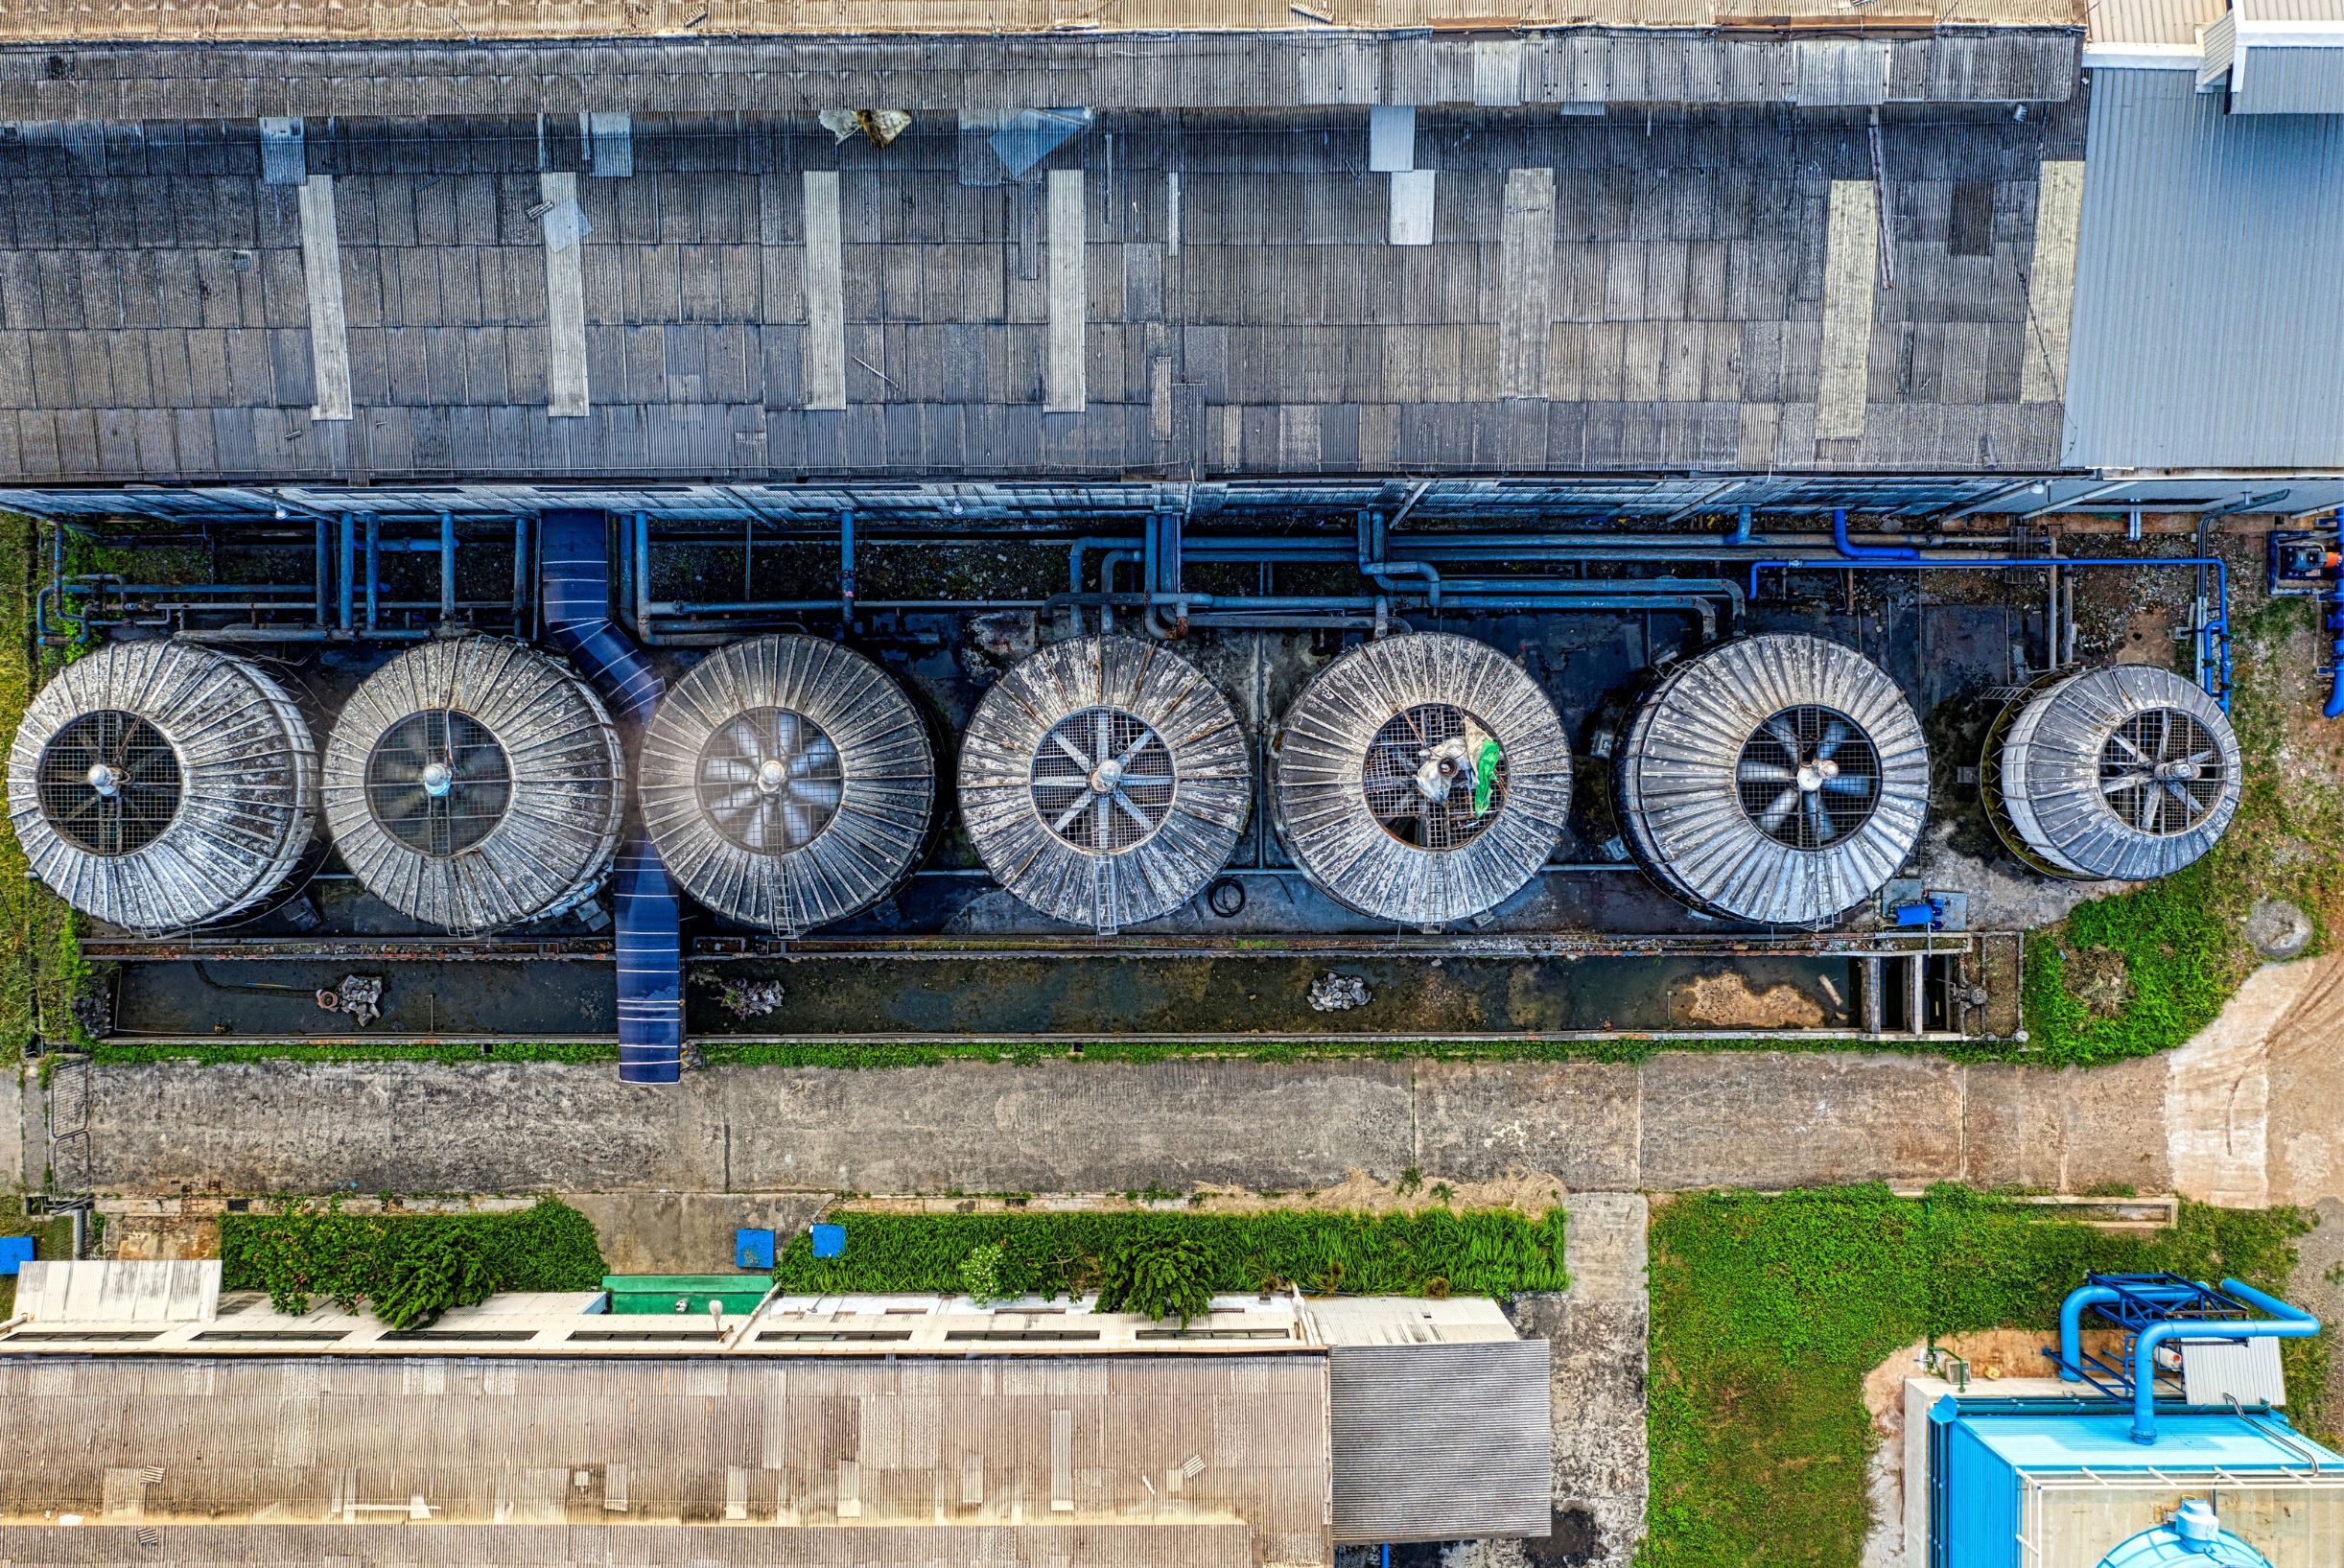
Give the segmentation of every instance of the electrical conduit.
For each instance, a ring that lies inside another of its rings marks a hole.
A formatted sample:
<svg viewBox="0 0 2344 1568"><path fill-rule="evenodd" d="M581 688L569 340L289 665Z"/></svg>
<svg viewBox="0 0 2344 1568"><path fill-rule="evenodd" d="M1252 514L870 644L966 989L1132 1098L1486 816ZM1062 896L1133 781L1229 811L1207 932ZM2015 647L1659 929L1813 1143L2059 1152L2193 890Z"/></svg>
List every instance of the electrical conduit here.
<svg viewBox="0 0 2344 1568"><path fill-rule="evenodd" d="M683 976L678 899L659 854L630 808L627 831L617 856L614 883L621 1080L628 1083L664 1084L679 1080L683 1033ZM542 619L547 635L589 678L625 730L637 737L660 701L665 684L609 615L611 589L605 517L595 510L555 510L542 515L539 539Z"/></svg>

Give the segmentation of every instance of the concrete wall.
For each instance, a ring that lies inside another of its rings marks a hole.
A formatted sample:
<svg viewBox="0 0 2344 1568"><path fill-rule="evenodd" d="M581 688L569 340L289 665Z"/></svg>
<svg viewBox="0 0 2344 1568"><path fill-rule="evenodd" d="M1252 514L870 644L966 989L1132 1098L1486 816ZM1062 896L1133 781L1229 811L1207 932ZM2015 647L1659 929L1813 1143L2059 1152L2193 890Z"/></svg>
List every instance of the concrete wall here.
<svg viewBox="0 0 2344 1568"><path fill-rule="evenodd" d="M2169 1173L2163 1140L2141 1133L2156 1126L2167 1072L2153 1060L2080 1075L1899 1056L1809 1053L1677 1053L1643 1064L1252 1062L981 1064L888 1070L728 1068L693 1073L671 1088L621 1086L609 1066L422 1063L105 1065L92 1074L94 1183L101 1191L580 1191L782 1192L1096 1191L1210 1182L1280 1189L1330 1185L1355 1168L1387 1180L1411 1166L1455 1181L1544 1171L1574 1189L1619 1190L1950 1179L2078 1190L2112 1181L2166 1191Z"/></svg>

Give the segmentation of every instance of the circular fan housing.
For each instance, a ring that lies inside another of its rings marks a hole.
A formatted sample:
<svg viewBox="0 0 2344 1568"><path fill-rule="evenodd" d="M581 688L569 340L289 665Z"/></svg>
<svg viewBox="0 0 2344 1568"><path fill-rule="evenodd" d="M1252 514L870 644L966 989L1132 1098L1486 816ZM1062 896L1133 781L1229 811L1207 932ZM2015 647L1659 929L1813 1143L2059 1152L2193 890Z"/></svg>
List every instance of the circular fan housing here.
<svg viewBox="0 0 2344 1568"><path fill-rule="evenodd" d="M934 761L926 727L899 686L868 659L831 642L800 636L770 636L728 645L704 660L670 689L646 734L639 778L645 823L669 871L696 901L733 919L786 934L843 919L883 899L915 865L926 834L934 790Z"/></svg>
<svg viewBox="0 0 2344 1568"><path fill-rule="evenodd" d="M257 666L193 643L113 643L68 666L33 699L9 756L10 815L35 873L79 909L116 925L152 933L197 926L251 907L285 880L308 845L316 818L317 780L312 733L289 695Z"/></svg>
<svg viewBox="0 0 2344 1568"><path fill-rule="evenodd" d="M567 667L519 643L484 637L425 644L400 654L360 685L336 723L326 751L322 797L332 837L349 869L371 893L417 921L452 931L485 931L558 913L583 899L609 866L624 805L619 736L599 697Z"/></svg>
<svg viewBox="0 0 2344 1568"><path fill-rule="evenodd" d="M1913 709L1885 670L1848 647L1808 635L1768 635L1728 644L1679 664L1659 680L1638 707L1617 752L1615 796L1624 834L1636 858L1669 890L1696 908L1757 924L1813 926L1827 923L1879 891L1916 844L1926 815L1929 777L1926 743Z"/></svg>
<svg viewBox="0 0 2344 1568"><path fill-rule="evenodd" d="M1011 668L980 700L966 730L959 772L959 799L970 837L989 869L1005 887L1046 915L1105 932L1164 915L1193 898L1224 866L1245 820L1252 784L1245 737L1226 698L1198 668L1164 648L1126 637L1079 638L1044 647Z"/></svg>
<svg viewBox="0 0 2344 1568"><path fill-rule="evenodd" d="M1297 697L1278 729L1272 798L1280 840L1314 884L1347 906L1374 919L1433 927L1483 914L1515 894L1552 855L1565 829L1572 792L1571 750L1552 702L1522 667L1484 643L1445 633L1390 637L1353 649L1321 670Z"/></svg>
<svg viewBox="0 0 2344 1568"><path fill-rule="evenodd" d="M2039 869L2065 877L2142 880L2177 871L2206 854L2226 829L2238 806L2241 773L2240 748L2216 700L2180 674L2152 665L2118 665L2043 682L2001 716L1988 739L1984 777L1989 816L2013 850Z"/></svg>

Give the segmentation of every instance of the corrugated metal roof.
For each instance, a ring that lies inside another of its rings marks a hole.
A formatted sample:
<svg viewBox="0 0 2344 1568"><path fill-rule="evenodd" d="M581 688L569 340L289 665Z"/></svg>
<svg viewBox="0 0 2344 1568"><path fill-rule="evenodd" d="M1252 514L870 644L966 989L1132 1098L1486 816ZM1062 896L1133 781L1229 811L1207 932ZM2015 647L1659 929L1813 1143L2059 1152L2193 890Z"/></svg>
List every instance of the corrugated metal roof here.
<svg viewBox="0 0 2344 1568"><path fill-rule="evenodd" d="M2062 457L2064 466L2323 468L2344 459L2344 274L2334 266L2333 236L2344 228L2344 120L2324 116L2227 116L2218 94L2200 95L2183 72L2110 71L2094 79Z"/></svg>
<svg viewBox="0 0 2344 1568"><path fill-rule="evenodd" d="M1338 1346L1329 1351L1329 1430L1333 1460L1333 1527L1337 1542L1397 1542L1496 1536L1543 1536L1552 1527L1553 1447L1549 1386L1550 1344L1542 1338L1500 1344Z"/></svg>
<svg viewBox="0 0 2344 1568"><path fill-rule="evenodd" d="M2212 22L2223 12L2223 0L2094 0L2089 11L2087 45L2160 45L2188 46L2195 43L2197 26Z"/></svg>
<svg viewBox="0 0 2344 1568"><path fill-rule="evenodd" d="M2344 47L2289 45L2279 46L2241 36L2240 63L2234 68L2230 107L2234 113L2253 115L2294 115L2332 114L2344 111ZM2344 35L2334 41L2344 45Z"/></svg>

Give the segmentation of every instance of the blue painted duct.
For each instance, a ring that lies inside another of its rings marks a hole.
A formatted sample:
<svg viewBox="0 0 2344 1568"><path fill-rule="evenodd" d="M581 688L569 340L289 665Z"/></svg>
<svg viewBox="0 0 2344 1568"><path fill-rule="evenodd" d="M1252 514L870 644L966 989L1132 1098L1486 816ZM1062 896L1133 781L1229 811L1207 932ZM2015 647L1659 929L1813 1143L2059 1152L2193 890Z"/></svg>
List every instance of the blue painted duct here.
<svg viewBox="0 0 2344 1568"><path fill-rule="evenodd" d="M680 1076L683 1020L679 903L669 875L633 812L617 858L614 896L618 970L618 1024L621 1081L650 1084L674 1083ZM611 590L606 518L600 511L554 510L542 515L539 540L542 616L546 635L588 676L626 730L637 736L659 703L665 684L610 616Z"/></svg>
<svg viewBox="0 0 2344 1568"><path fill-rule="evenodd" d="M2331 656L2332 690L2323 709L2324 716L2331 719L2344 717L2344 567L2331 566L2329 570L2332 580L2325 605L2325 626L2332 636ZM2331 517L2337 530L2336 554L2344 554L2344 510Z"/></svg>
<svg viewBox="0 0 2344 1568"><path fill-rule="evenodd" d="M1834 509L1831 514L1833 544L1840 556L1854 559L1867 559L1915 561L1919 558L1918 550L1909 547L1881 547L1857 545L1850 540L1847 527L1847 515L1845 509Z"/></svg>

